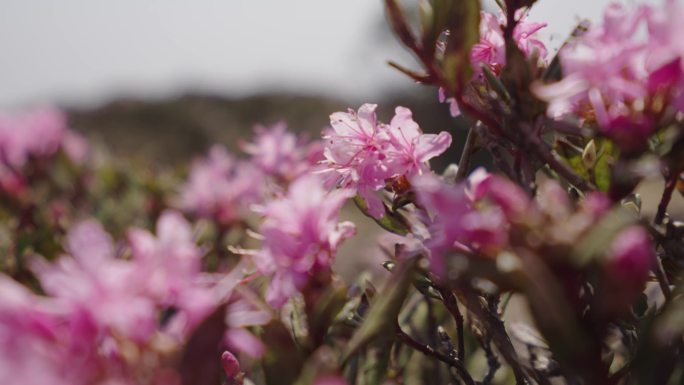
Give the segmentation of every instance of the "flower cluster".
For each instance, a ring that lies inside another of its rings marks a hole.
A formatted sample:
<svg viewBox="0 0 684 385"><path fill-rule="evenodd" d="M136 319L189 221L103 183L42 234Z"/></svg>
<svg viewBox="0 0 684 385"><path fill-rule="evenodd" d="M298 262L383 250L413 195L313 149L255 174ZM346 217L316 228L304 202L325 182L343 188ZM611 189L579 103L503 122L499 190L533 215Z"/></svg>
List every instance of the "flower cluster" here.
<svg viewBox="0 0 684 385"><path fill-rule="evenodd" d="M584 35L569 43L559 53L564 76L560 82L548 85L537 85L535 91L543 99L550 101L548 113L554 117L574 113L583 119L596 124L601 132L618 143L624 151L633 152L643 149L649 136L653 133L669 104L677 111L682 111L682 82L683 76L682 58L684 51L679 40L675 38L684 20L684 8L675 1L668 0L664 6L658 8L645 5L630 8L619 3L612 3L605 11L602 23L589 29Z"/></svg>
<svg viewBox="0 0 684 385"><path fill-rule="evenodd" d="M567 194L555 181L546 181L540 187L536 201L532 199L519 186L503 177L487 173L481 169L472 173L466 182L456 185L447 184L437 176L427 175L416 177L412 182L419 204L433 214L429 226L430 237L425 244L430 251L432 267L437 273L444 274L447 256L460 253L495 260L502 255L508 258L522 247L540 254L552 250L556 260L549 263L571 263L570 250L591 231L592 226L606 214L611 204L606 196L599 192L588 194L577 206L571 203ZM632 226L619 233L601 263L610 277L605 282L619 283L636 290L625 296L624 308L643 287L648 277L654 257L650 240L645 230L637 226Z"/></svg>
<svg viewBox="0 0 684 385"><path fill-rule="evenodd" d="M359 194L366 202L369 214L377 218L381 217L385 211L382 199L376 192L402 178L409 178L429 171L428 161L444 152L451 145L451 135L446 132L435 134L424 134L412 117L411 110L398 106L389 125L377 121L376 110L377 106L373 104L364 104L358 111L338 112L330 116L332 129L324 135L325 145L324 153L329 172L333 173L333 179L338 186L351 189Z"/></svg>
<svg viewBox="0 0 684 385"><path fill-rule="evenodd" d="M150 366L150 362L163 362L170 359L169 355L180 348L189 334L216 306L216 295L200 276L200 250L194 244L189 224L178 213L169 211L162 214L157 223L157 237L144 230L131 230L128 240L133 254L130 260L121 259L111 238L98 223L91 220L77 223L66 236L66 250L70 253L51 263L39 258L34 260L33 269L47 297L36 296L4 276L0 277L3 286L0 310L0 352L1 360L0 381L10 384L17 379L31 380L30 384L74 384L115 383L128 384L167 382L179 383L173 372L157 364Z"/></svg>

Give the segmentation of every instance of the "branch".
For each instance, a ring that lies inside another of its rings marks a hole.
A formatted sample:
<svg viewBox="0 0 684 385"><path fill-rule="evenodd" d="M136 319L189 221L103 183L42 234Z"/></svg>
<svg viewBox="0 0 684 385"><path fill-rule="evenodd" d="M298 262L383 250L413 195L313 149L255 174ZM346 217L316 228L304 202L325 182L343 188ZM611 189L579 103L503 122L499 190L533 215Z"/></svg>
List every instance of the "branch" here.
<svg viewBox="0 0 684 385"><path fill-rule="evenodd" d="M455 357L451 357L440 352L429 345L425 345L415 340L399 328L396 335L399 340L406 345L414 349L419 351L427 356L433 357L446 364L456 369L459 375L466 385L475 385L475 382L472 377L465 368L462 361Z"/></svg>
<svg viewBox="0 0 684 385"><path fill-rule="evenodd" d="M666 211L677 183L677 181L681 172L681 167L670 174L667 178L664 190L658 208L654 223L658 225L662 224L663 221L666 214Z"/></svg>
<svg viewBox="0 0 684 385"><path fill-rule="evenodd" d="M456 322L458 343L457 349L458 359L463 362L465 358L464 324L464 319L462 313L461 313L455 296L450 290L439 288L439 291L442 296L445 306Z"/></svg>

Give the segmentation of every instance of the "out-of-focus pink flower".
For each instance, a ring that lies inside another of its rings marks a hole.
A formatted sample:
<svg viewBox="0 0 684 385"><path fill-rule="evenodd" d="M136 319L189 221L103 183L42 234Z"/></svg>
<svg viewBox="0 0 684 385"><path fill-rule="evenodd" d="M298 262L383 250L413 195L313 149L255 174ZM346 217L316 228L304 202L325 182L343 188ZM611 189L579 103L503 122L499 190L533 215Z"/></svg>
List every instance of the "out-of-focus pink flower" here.
<svg viewBox="0 0 684 385"><path fill-rule="evenodd" d="M190 224L184 219L180 213L173 211L164 211L157 222L156 237L146 230L138 229L129 230L128 238L136 268L145 285L145 294L154 299L157 304L163 307L174 307L180 310L186 319L188 329L194 328L216 305L214 297L209 289L203 286L200 279L201 263L201 253L199 248L195 245Z"/></svg>
<svg viewBox="0 0 684 385"><path fill-rule="evenodd" d="M655 258L653 247L647 232L642 227L636 226L631 226L622 231L614 240L608 254L607 267L608 273L617 281L621 281L625 284L636 288L640 291L647 279L652 265Z"/></svg>
<svg viewBox="0 0 684 385"><path fill-rule="evenodd" d="M18 168L22 167L30 156L43 157L53 155L60 147L67 129L65 116L58 110L51 108L41 108L26 112L13 114L0 114L0 154L2 162Z"/></svg>
<svg viewBox="0 0 684 385"><path fill-rule="evenodd" d="M89 152L88 142L83 136L73 131L67 131L65 135L62 143L62 147L65 153L73 163L81 165L85 162Z"/></svg>
<svg viewBox="0 0 684 385"><path fill-rule="evenodd" d="M251 357L257 359L262 357L266 353L266 348L262 341L247 330L239 328L232 328L227 330L225 336L225 341L228 347L234 350L234 351L246 354Z"/></svg>
<svg viewBox="0 0 684 385"><path fill-rule="evenodd" d="M302 137L298 137L295 133L288 131L286 124L281 122L267 129L261 126L256 126L254 141L243 145L243 150L252 157L252 161L267 175L288 181L292 180L303 173L309 170L323 159L318 143L307 143Z"/></svg>
<svg viewBox="0 0 684 385"><path fill-rule="evenodd" d="M369 213L379 219L384 213L384 206L377 191L383 189L392 180L399 177L410 177L428 171L427 161L445 151L451 143L451 135L445 132L438 134L423 134L418 125L412 118L411 110L403 107L397 107L390 125L378 122L375 112L377 106L372 104L364 104L357 113L351 110L346 113L339 112L331 115L332 130L324 136L326 164L339 186L355 190L366 202Z"/></svg>
<svg viewBox="0 0 684 385"><path fill-rule="evenodd" d="M70 319L62 316L69 311L69 307L62 304L51 303L29 292L26 288L4 275L0 274L0 384L26 384L31 385L54 384L85 384L93 382L99 366L94 358L95 350L92 346L95 335L91 322L79 312Z"/></svg>
<svg viewBox="0 0 684 385"><path fill-rule="evenodd" d="M355 226L349 222L338 222L339 211L350 195L349 190L335 190L328 193L324 187L322 180L315 175L304 175L291 184L285 197L269 202L260 212L265 216L260 230L264 238L262 248L255 256L256 265L262 273L273 277L267 293L267 299L273 306L280 307L305 284L309 276L320 271L328 271L341 242L355 233Z"/></svg>
<svg viewBox="0 0 684 385"><path fill-rule="evenodd" d="M45 292L89 313L98 324L132 340L140 342L147 340L156 328L156 316L154 302L145 295L145 277L140 276L135 265L116 258L110 237L96 221L87 221L76 224L67 235L67 248L72 256L63 256L54 263L50 264L42 260L36 260L33 267Z"/></svg>
<svg viewBox="0 0 684 385"><path fill-rule="evenodd" d="M499 177L488 176L481 188L479 183L476 189L484 191L478 191L474 194L466 189L466 184L450 185L435 175L425 174L413 178L411 182L420 204L432 214L433 218L429 228L431 237L425 244L430 249L432 267L438 273L443 272L444 263L443 256L449 250L465 247L472 250L484 251L500 247L507 242L507 227L506 212L512 210L510 203L515 202L515 198L509 201L501 197L501 202L504 206L497 205L499 197L495 195L490 196L487 188L492 185L489 181ZM488 196L496 204L483 207L476 207L475 202ZM507 193L503 190L501 194Z"/></svg>
<svg viewBox="0 0 684 385"><path fill-rule="evenodd" d="M530 208L530 200L528 196L518 185L507 179L496 175L487 173L482 168L474 171L469 179L471 199L476 200L489 199L498 206L509 220L514 220L528 213Z"/></svg>
<svg viewBox="0 0 684 385"><path fill-rule="evenodd" d="M629 152L639 151L645 147L648 138L654 131L665 103L672 103L678 111L683 111L684 67L681 59L684 54L684 45L676 37L684 22L684 9L674 1L668 1L661 9L645 5L629 8L617 2L611 3L605 10L602 24L593 27L581 37L572 42L559 53L564 76L560 82L548 85L533 84L533 90L540 98L549 101L548 115L557 117L570 113L578 114L580 118L594 120L602 133L615 141L622 150Z"/></svg>
<svg viewBox="0 0 684 385"><path fill-rule="evenodd" d="M208 156L204 159L197 161L192 165L187 182L182 188L180 198L180 206L186 211L204 217L211 218L223 224L228 224L240 219L245 215L250 204L258 201L261 197L262 179L260 170L249 163L236 161L222 146L215 146L210 149Z"/></svg>

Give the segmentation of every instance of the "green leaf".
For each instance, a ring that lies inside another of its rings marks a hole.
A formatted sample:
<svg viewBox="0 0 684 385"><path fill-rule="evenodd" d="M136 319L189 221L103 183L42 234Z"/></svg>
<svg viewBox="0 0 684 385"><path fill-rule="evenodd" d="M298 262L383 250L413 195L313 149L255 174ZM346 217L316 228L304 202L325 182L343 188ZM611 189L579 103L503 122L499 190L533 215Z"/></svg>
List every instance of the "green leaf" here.
<svg viewBox="0 0 684 385"><path fill-rule="evenodd" d="M371 305L361 326L353 335L347 347L342 361L346 363L349 358L362 348L372 341L384 338L389 339L394 338L394 332L397 326L397 318L411 285L418 258L413 257L399 263L392 271L392 275L385 284Z"/></svg>
<svg viewBox="0 0 684 385"><path fill-rule="evenodd" d="M364 199L358 195L353 198L354 202L363 214L374 220L379 225L386 230L399 235L405 235L409 233L410 227L407 220L399 213L390 211L386 206L385 209L385 214L379 219L376 218L369 214L367 210L367 205Z"/></svg>

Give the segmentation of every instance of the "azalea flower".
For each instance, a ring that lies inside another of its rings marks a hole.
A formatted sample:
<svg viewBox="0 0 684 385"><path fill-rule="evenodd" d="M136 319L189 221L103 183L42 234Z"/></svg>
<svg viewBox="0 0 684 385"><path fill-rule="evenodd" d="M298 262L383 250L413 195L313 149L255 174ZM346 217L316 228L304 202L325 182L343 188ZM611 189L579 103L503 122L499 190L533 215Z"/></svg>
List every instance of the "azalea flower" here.
<svg viewBox="0 0 684 385"><path fill-rule="evenodd" d="M264 218L260 231L264 238L262 248L254 255L254 260L261 273L272 277L266 296L269 303L276 307L280 307L303 287L309 278L321 272L327 275L341 242L355 234L355 226L349 222L339 222L339 211L350 195L349 190L336 190L329 192L325 189L322 180L315 175L305 175L294 181L290 186L286 196L267 203L260 211Z"/></svg>
<svg viewBox="0 0 684 385"><path fill-rule="evenodd" d="M309 170L322 160L322 148L319 142L308 143L301 137L292 132L288 131L285 123L279 123L269 128L256 126L254 141L245 144L241 147L247 154L251 155L251 159L261 170L265 174L284 180L289 181Z"/></svg>
<svg viewBox="0 0 684 385"><path fill-rule="evenodd" d="M385 209L378 191L384 189L388 183L401 177L409 178L429 171L428 161L444 152L451 145L451 135L445 131L438 134L423 134L417 123L413 121L411 111L403 107L397 107L394 116L389 125L377 121L375 112L377 105L364 104L357 113L351 110L347 113L339 112L331 115L332 130L323 137L326 142L324 154L326 158L324 162L339 186L355 191L366 201L368 213L377 218L384 216Z"/></svg>
<svg viewBox="0 0 684 385"><path fill-rule="evenodd" d="M187 180L180 193L180 207L185 211L199 216L213 219L222 224L229 224L239 220L248 213L247 206L260 200L262 192L262 179L260 170L249 163L238 161L229 154L225 148L217 145L211 148L206 158L196 161L192 166Z"/></svg>

